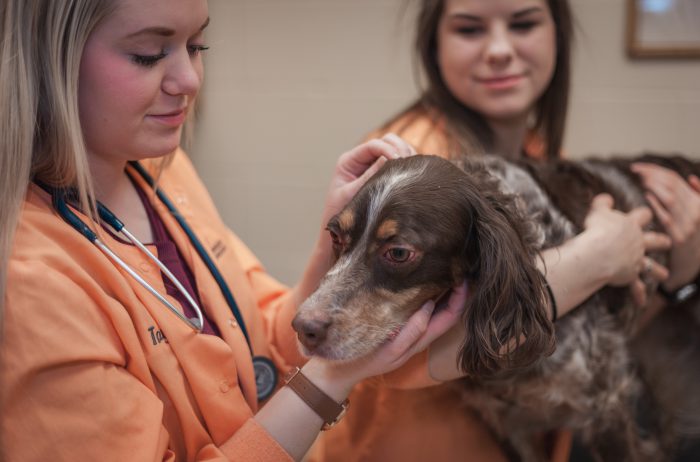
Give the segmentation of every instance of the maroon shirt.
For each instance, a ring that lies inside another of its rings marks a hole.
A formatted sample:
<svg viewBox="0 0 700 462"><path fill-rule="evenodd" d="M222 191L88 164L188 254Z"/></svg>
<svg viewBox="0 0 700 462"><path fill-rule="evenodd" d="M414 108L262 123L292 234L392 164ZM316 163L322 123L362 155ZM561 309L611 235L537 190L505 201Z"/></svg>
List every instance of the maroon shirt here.
<svg viewBox="0 0 700 462"><path fill-rule="evenodd" d="M143 190L135 184L137 191L146 211L152 231L154 240L152 244L156 246L158 258L183 286L199 306L202 311L204 321L202 333L221 336L219 329L207 316L196 288L196 282L193 274L166 228L163 222ZM167 294L176 299L180 304L186 317L197 319L196 313L186 298L168 278L161 272Z"/></svg>

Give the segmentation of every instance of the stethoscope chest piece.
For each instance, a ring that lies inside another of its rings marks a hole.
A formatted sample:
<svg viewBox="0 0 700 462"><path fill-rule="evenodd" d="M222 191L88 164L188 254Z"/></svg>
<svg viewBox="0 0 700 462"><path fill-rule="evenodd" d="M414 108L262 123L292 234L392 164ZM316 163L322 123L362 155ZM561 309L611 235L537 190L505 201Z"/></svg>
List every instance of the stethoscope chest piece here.
<svg viewBox="0 0 700 462"><path fill-rule="evenodd" d="M262 401L270 397L275 390L277 383L277 370L273 362L268 358L261 356L253 356L253 364L255 376L257 395L258 401Z"/></svg>

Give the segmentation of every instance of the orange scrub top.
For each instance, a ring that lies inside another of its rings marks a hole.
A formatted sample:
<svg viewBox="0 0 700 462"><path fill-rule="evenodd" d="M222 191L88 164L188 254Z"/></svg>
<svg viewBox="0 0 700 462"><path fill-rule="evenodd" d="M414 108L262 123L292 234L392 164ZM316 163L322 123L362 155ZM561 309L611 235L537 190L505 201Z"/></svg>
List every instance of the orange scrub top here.
<svg viewBox="0 0 700 462"><path fill-rule="evenodd" d="M109 259L97 247L63 221L52 208L49 195L33 184L28 190L10 258L0 359L3 367L0 377L2 450L5 461L42 461L280 461L292 459L252 417L258 408L253 367L247 343L215 281L178 224L159 200L148 195L192 271L204 309L221 332L222 337L196 333ZM268 276L252 253L222 222L208 194L184 152L178 151L158 182L207 249L231 289L245 321L256 354L271 358L282 371L302 362L290 324L295 310L289 290ZM159 269L137 249L101 232L103 241L164 296L166 292ZM151 191L137 174L135 178L143 189Z"/></svg>
<svg viewBox="0 0 700 462"><path fill-rule="evenodd" d="M324 433L314 449L314 460L338 462L457 462L472 461L485 462L508 461L498 442L476 415L461 404L460 394L464 392L453 384L443 384L422 388L415 388L416 384L427 385L427 381L413 380L388 380L384 378L367 380L355 387L350 397L351 404L345 417L337 426ZM396 133L414 146L418 152L450 157L443 121L416 110L401 117L384 130L373 132L372 137L381 136L388 132ZM551 462L568 462L571 443L571 432L558 432L545 442L550 448ZM418 355L393 376L402 372L407 378L412 369L425 377L426 355ZM539 157L543 152L543 145L532 140L527 143L526 150L530 156Z"/></svg>

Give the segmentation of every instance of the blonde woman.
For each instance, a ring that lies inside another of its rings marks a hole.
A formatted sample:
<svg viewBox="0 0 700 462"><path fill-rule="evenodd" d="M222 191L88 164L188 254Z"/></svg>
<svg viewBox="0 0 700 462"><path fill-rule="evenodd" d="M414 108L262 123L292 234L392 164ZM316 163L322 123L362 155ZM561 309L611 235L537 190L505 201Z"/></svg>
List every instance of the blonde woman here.
<svg viewBox="0 0 700 462"><path fill-rule="evenodd" d="M322 232L307 269L295 290L286 289L266 274L250 251L225 227L187 157L178 147L184 122L195 101L203 76L201 53L207 49L204 32L209 21L207 0L4 0L0 9L2 28L0 55L0 198L0 263L5 321L0 352L1 446L7 461L128 461L299 460L323 426L341 416L350 388L359 380L395 369L454 323L465 300L465 290L458 287L447 309L430 318L434 304L428 303L412 318L398 336L373 355L341 367L313 359L303 365L290 324L297 303L305 297L328 268L330 244ZM392 135L363 144L339 157L323 217L333 215L384 160L412 153L405 143ZM287 369L295 372L285 387L280 377Z"/></svg>

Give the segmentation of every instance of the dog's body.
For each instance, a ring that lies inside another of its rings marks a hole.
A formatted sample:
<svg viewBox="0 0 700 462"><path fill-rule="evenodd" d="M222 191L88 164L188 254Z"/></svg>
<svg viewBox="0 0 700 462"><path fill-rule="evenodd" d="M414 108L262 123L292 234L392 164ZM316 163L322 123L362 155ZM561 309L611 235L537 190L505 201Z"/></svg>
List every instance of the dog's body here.
<svg viewBox="0 0 700 462"><path fill-rule="evenodd" d="M523 461L543 460L541 449L533 443L533 435L562 427L576 429L600 460L666 460L678 434L698 432L700 398L691 396L697 389L684 389L687 383L700 384L700 371L689 370L698 367L700 312L696 307L673 307L631 344L638 312L624 289L604 288L556 323L556 333L548 320L546 283L535 265L537 253L559 245L580 232L592 197L604 191L613 195L616 207L626 212L646 202L638 179L629 170L629 160L537 163L512 163L492 156L452 163L430 156L418 156L387 164L329 224L339 260L317 290L301 308L293 323L307 352L336 360L347 360L367 354L391 336L425 300L436 297L466 277L472 294L464 318L468 336L459 360L470 378L458 383L465 390L464 400ZM683 159L647 156L643 159L673 168L683 175L700 174L700 166ZM550 356L554 338L557 346ZM654 256L663 262L665 255ZM516 348L513 339L521 339Z"/></svg>

